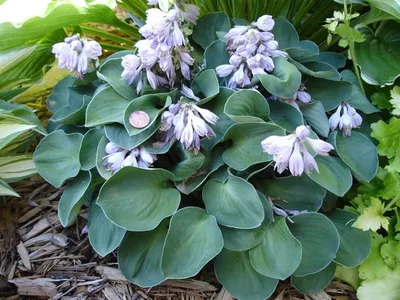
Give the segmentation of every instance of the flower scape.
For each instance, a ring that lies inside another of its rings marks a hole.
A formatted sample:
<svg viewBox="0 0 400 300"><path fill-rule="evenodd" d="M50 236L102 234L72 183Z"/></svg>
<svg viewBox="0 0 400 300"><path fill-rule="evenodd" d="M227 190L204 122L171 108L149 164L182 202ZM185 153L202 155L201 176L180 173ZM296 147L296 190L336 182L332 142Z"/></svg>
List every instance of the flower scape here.
<svg viewBox="0 0 400 300"><path fill-rule="evenodd" d="M75 34L52 47L60 68L69 70L72 74L57 85L51 97L59 106L50 121L52 130L40 143L34 155L38 172L52 185L59 187L72 178L60 201L59 216L63 226L72 225L84 205L89 207L88 235L91 245L100 255L105 256L118 248L119 268L128 280L142 287L154 286L168 279L181 279L195 276L207 264L212 264L218 281L237 299L266 299L273 294L279 281L290 278L291 284L302 293L323 289L332 280L337 266L356 267L368 256L369 234L355 228L342 229L358 218L355 213L338 209L325 213L323 206L329 199L341 197L350 189L354 180L368 182L374 176L359 167L354 151L368 153L370 168L377 170L376 147L362 129L363 116L369 113L364 102L350 98L355 84L345 79L345 58L338 54L321 55L319 51L308 53L293 26L283 17L262 16L253 21L232 19L221 12L200 16L200 8L185 1L150 0L144 24L139 30L142 37L131 50L118 52L99 62L103 50L98 43ZM68 103L62 102L61 95L68 95ZM355 255L349 255L348 249L353 249ZM101 239L94 238L101 231Z"/></svg>

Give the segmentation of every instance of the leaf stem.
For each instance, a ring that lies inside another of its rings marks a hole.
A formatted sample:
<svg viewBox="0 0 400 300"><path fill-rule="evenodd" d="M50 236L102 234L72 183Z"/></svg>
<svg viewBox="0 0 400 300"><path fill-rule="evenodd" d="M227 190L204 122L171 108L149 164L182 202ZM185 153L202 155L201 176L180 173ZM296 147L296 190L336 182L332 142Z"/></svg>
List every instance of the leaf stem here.
<svg viewBox="0 0 400 300"><path fill-rule="evenodd" d="M398 195L386 206L385 207L382 212L382 215L389 210L390 210L393 205L399 200L400 200L400 195Z"/></svg>
<svg viewBox="0 0 400 300"><path fill-rule="evenodd" d="M349 49L351 58L353 62L355 73L359 83L361 90L365 97L366 94L363 86L363 82L358 68L357 59L355 52L354 41L349 38L348 41ZM350 35L349 30L350 26L348 16L347 4L346 0L344 0L344 22L346 30L347 36L348 38Z"/></svg>

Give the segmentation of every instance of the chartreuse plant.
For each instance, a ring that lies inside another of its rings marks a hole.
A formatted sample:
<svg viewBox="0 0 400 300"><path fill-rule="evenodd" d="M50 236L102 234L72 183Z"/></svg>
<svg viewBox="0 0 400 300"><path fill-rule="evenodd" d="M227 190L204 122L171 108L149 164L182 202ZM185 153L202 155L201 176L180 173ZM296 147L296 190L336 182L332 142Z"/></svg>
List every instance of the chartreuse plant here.
<svg viewBox="0 0 400 300"><path fill-rule="evenodd" d="M85 42L78 37L70 37L56 46L59 65L84 74L80 80L70 76L58 83L48 101L49 109L54 112L49 124L49 133L37 147L34 157L38 172L56 188L68 183L59 204L59 216L62 224L67 227L75 221L83 205L89 205L88 239L95 250L103 256L118 248L119 267L128 280L143 287L155 286L167 279L179 279L193 277L211 260L218 280L234 296L240 299L266 299L273 293L279 280L289 279L301 293L311 294L324 288L333 278L337 265L355 267L364 261L370 249L369 234L351 226L358 217L355 213L338 209L323 213L321 206L347 193L355 180L369 182L375 175L378 165L376 148L369 138L356 129L363 121L358 111L368 114L378 110L363 96L351 70L337 71L345 65L345 58L335 53L321 52L313 42L301 40L291 23L282 17L275 19L266 15L247 25L234 26L225 13L214 13L198 18L198 7L183 1L153 1L149 3L160 7L148 10L145 25L139 29L144 38L135 44L137 50L118 52L102 61L95 72L79 72L81 56L89 63L95 59L84 54ZM97 48L86 46L93 55ZM335 111L329 120L326 113Z"/></svg>
<svg viewBox="0 0 400 300"><path fill-rule="evenodd" d="M32 140L39 134L43 135L47 134L40 121L32 111L27 107L22 105L9 103L0 99L0 196L18 196L18 194L10 187L8 183L17 181L35 174L36 170L33 162L31 153L27 153L30 147Z"/></svg>

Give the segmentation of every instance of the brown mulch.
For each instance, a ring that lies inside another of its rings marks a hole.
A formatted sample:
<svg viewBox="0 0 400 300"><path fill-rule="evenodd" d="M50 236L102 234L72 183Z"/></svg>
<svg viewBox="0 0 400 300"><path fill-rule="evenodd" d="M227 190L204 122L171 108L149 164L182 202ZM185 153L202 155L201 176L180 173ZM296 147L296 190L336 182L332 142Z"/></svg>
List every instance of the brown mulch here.
<svg viewBox="0 0 400 300"><path fill-rule="evenodd" d="M194 279L167 281L160 285L152 288L144 289L127 282L117 268L116 252L104 258L95 253L89 245L87 235L81 233L87 222L87 212L83 211L74 226L64 229L57 218L57 204L63 189L56 189L37 177L19 182L13 185L16 191L20 194L22 198L14 198L0 197L0 299L14 300L21 299L49 299L56 300L101 299L116 300L120 299L141 300L179 300L230 300L234 299L217 281L212 271L212 267L208 266ZM316 300L349 300L356 299L354 291L350 286L339 282L334 282L323 292L308 297L300 295L286 282L281 282L275 294L269 299L282 300L288 299L295 300L309 299Z"/></svg>

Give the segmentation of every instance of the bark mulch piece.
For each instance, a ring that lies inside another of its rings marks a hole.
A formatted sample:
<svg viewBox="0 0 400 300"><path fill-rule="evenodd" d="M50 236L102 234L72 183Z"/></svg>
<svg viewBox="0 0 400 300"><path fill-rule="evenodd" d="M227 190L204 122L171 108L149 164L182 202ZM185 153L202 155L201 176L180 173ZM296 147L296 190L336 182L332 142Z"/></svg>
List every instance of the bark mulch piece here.
<svg viewBox="0 0 400 300"><path fill-rule="evenodd" d="M234 299L217 281L212 271L212 266L206 266L199 275L192 279L167 281L155 287L144 289L131 284L125 279L117 268L117 259L116 252L105 257L101 257L92 250L88 241L87 234L82 232L87 222L87 211L83 210L75 224L68 228L63 228L57 217L57 208L59 199L63 189L56 189L37 177L32 178L12 185L22 198L0 198L0 299L15 300L25 299L80 300L89 299L128 300L230 300ZM356 299L354 291L351 286L338 282L334 282L323 292L310 296L303 296L295 291L288 282L281 282L276 292L270 299L281 300L331 300L349 300Z"/></svg>

